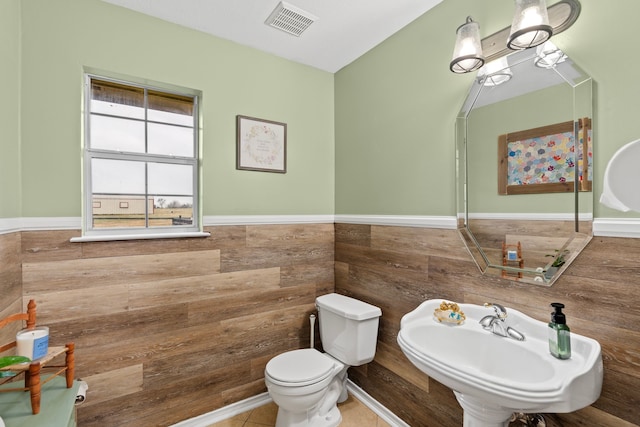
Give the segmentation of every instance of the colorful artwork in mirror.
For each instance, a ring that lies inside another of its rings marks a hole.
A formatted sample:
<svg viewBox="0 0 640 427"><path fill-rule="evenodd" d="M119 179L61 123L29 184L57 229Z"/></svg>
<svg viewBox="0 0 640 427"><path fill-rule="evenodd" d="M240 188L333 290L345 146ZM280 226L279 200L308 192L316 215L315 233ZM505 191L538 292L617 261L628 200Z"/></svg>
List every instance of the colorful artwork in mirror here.
<svg viewBox="0 0 640 427"><path fill-rule="evenodd" d="M498 139L498 193L503 195L560 192L573 192L576 173L578 177L579 191L591 191L592 173L592 146L591 119L583 118L575 122L571 121L500 135Z"/></svg>

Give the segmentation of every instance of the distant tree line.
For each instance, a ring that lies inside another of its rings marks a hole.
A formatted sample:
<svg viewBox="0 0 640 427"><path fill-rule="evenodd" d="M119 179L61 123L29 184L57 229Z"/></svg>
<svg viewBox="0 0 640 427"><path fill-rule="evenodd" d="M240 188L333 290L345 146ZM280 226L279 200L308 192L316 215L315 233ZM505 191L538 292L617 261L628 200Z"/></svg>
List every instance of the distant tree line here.
<svg viewBox="0 0 640 427"><path fill-rule="evenodd" d="M186 203L175 200L172 201L167 203L166 199L162 198L158 198L156 202L156 207L159 208L191 208L193 207L192 203Z"/></svg>

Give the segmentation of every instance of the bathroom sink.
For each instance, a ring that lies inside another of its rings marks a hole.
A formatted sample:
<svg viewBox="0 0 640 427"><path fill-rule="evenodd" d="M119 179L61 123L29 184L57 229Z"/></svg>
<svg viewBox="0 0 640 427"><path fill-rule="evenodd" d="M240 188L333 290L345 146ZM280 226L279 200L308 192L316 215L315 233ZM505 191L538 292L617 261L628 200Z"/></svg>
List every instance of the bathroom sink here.
<svg viewBox="0 0 640 427"><path fill-rule="evenodd" d="M601 393L603 370L600 345L594 339L571 333L572 357L563 361L554 357L549 353L547 324L529 317L516 310L508 308L504 324L520 332L525 338L522 342L508 336L499 336L483 328L479 320L492 313L494 309L472 304L459 304L467 319L461 324L440 323L434 316L434 310L438 309L443 299L426 301L402 318L398 341L402 350L409 360L424 373L452 389L464 410L465 426L506 426L512 413L572 412L592 404Z"/></svg>

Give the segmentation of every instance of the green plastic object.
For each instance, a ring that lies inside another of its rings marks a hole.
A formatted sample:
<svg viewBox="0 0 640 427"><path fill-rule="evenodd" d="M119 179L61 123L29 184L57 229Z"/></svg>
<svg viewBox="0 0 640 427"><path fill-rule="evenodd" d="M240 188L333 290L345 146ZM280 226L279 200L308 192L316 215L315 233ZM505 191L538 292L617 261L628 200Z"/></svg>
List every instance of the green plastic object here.
<svg viewBox="0 0 640 427"><path fill-rule="evenodd" d="M23 356L3 356L5 357L0 357L0 368L13 365L15 364L29 362L32 360L27 357Z"/></svg>

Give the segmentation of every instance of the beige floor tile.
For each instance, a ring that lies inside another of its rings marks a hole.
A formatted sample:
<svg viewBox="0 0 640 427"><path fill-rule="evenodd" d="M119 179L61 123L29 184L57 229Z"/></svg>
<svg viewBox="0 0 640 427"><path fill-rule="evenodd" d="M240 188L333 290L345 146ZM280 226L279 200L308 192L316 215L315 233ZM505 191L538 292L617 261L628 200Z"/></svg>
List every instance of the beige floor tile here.
<svg viewBox="0 0 640 427"><path fill-rule="evenodd" d="M210 425L209 427L243 427L250 414L250 411L237 415L229 419Z"/></svg>
<svg viewBox="0 0 640 427"><path fill-rule="evenodd" d="M253 410L246 421L262 425L274 426L276 421L278 407L275 403L271 402ZM246 425L249 426L249 424Z"/></svg>
<svg viewBox="0 0 640 427"><path fill-rule="evenodd" d="M361 427L368 426L375 427L377 422L377 415L374 413L363 404L349 395L348 399L339 405L339 409L342 415L342 421L339 427Z"/></svg>
<svg viewBox="0 0 640 427"><path fill-rule="evenodd" d="M388 423L381 419L361 402L349 395L346 401L338 405L342 416L342 421L339 427L391 427ZM230 419L214 424L208 427L274 427L277 415L277 406L272 402L245 413L237 415Z"/></svg>
<svg viewBox="0 0 640 427"><path fill-rule="evenodd" d="M377 422L376 427L391 427L389 423L388 423L382 419L378 417L378 418Z"/></svg>

